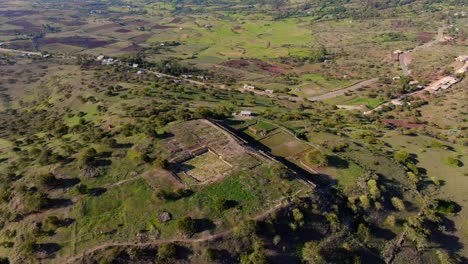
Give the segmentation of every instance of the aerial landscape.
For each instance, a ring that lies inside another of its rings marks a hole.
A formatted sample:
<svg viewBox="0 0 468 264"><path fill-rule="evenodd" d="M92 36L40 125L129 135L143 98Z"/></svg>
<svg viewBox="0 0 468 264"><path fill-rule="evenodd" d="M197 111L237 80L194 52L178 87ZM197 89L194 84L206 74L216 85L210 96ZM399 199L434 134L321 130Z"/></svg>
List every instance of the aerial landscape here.
<svg viewBox="0 0 468 264"><path fill-rule="evenodd" d="M0 264L19 263L234 263L249 264L330 263L445 264L468 263L468 7L465 0L0 0Z"/></svg>

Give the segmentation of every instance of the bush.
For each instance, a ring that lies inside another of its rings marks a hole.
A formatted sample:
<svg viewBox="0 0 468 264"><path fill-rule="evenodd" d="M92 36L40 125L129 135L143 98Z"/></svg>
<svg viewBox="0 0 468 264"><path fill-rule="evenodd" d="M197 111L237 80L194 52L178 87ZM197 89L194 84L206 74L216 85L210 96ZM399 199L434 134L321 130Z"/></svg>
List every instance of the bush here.
<svg viewBox="0 0 468 264"><path fill-rule="evenodd" d="M194 220L190 217L185 217L177 221L176 225L179 231L188 236L192 236L195 232L196 234L196 225Z"/></svg>
<svg viewBox="0 0 468 264"><path fill-rule="evenodd" d="M459 206L456 202L448 200L437 200L437 211L443 214L450 215L456 213L460 211L460 204Z"/></svg>
<svg viewBox="0 0 468 264"><path fill-rule="evenodd" d="M158 250L157 256L158 260L162 261L166 261L175 258L175 257L177 253L177 248L175 244L173 243L167 243L169 244L164 244L159 247Z"/></svg>
<svg viewBox="0 0 468 264"><path fill-rule="evenodd" d="M306 156L307 161L311 163L320 167L328 166L328 156L324 154L318 150L314 149L315 150L311 150Z"/></svg>
<svg viewBox="0 0 468 264"><path fill-rule="evenodd" d="M462 162L459 160L455 158L451 157L447 157L446 160L447 164L451 166L458 167L462 167Z"/></svg>
<svg viewBox="0 0 468 264"><path fill-rule="evenodd" d="M58 184L58 180L55 176L54 174L50 173L47 174L39 175L37 180L37 184L41 187L45 187L50 188L55 186Z"/></svg>
<svg viewBox="0 0 468 264"><path fill-rule="evenodd" d="M392 197L394 198L391 198L391 202L392 204L395 208L396 209L400 211L404 211L406 208L404 202L400 199L396 197Z"/></svg>
<svg viewBox="0 0 468 264"><path fill-rule="evenodd" d="M405 151L398 151L396 152L395 152L393 157L395 161L402 163L407 163L410 157L409 153Z"/></svg>
<svg viewBox="0 0 468 264"><path fill-rule="evenodd" d="M362 224L359 224L356 235L358 235L357 236L361 242L366 243L369 241L370 237L370 231L368 227L361 223Z"/></svg>

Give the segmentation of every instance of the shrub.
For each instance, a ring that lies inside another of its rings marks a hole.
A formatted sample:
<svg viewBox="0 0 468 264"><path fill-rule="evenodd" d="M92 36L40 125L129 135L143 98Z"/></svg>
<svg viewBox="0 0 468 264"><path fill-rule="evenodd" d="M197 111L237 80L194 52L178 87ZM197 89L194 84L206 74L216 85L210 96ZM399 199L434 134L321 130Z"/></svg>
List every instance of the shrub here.
<svg viewBox="0 0 468 264"><path fill-rule="evenodd" d="M306 156L307 161L311 163L320 167L327 166L328 166L328 159L327 155L324 154L318 150L314 149L315 150L311 150Z"/></svg>
<svg viewBox="0 0 468 264"><path fill-rule="evenodd" d="M172 259L176 256L177 252L177 248L175 244L173 243L166 243L168 244L163 244L158 248L157 259L161 261L166 261Z"/></svg>
<svg viewBox="0 0 468 264"><path fill-rule="evenodd" d="M451 166L458 167L462 167L462 162L459 160L455 158L451 157L447 157L446 160L447 164Z"/></svg>
<svg viewBox="0 0 468 264"><path fill-rule="evenodd" d="M448 215L456 213L460 210L460 207L456 202L448 200L437 200L437 211L443 214L444 214Z"/></svg>
<svg viewBox="0 0 468 264"><path fill-rule="evenodd" d="M409 160L410 156L408 152L404 151L399 151L395 152L393 157L396 161L401 163L405 163Z"/></svg>
<svg viewBox="0 0 468 264"><path fill-rule="evenodd" d="M364 242L365 243L369 241L370 237L370 231L368 227L361 223L358 227L357 232L356 234L360 241Z"/></svg>
<svg viewBox="0 0 468 264"><path fill-rule="evenodd" d="M196 226L195 222L192 218L187 216L177 221L177 224L176 224L179 231L188 236L192 236L195 232L196 234Z"/></svg>

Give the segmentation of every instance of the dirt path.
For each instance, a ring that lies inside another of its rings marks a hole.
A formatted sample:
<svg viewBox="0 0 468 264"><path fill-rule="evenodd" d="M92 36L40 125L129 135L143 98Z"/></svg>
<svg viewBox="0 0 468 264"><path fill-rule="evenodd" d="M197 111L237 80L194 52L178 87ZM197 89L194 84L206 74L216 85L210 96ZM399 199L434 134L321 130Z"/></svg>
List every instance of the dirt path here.
<svg viewBox="0 0 468 264"><path fill-rule="evenodd" d="M403 75L408 77L411 73L411 72L408 68L409 63L410 65L411 57L411 53L415 51L431 47L436 44L444 41L444 31L449 28L451 27L449 26L444 26L437 29L437 38L431 41L415 47L415 48L407 50L399 54L399 58L398 56L400 66L402 70Z"/></svg>
<svg viewBox="0 0 468 264"><path fill-rule="evenodd" d="M4 48L0 48L0 53L5 53L12 54L10 53L19 54L17 53L25 54L29 56L39 56L43 55L39 52L24 51L20 50L8 49Z"/></svg>
<svg viewBox="0 0 468 264"><path fill-rule="evenodd" d="M172 243L182 243L187 244L200 243L212 241L219 239L223 237L231 234L234 230L232 227L231 229L218 233L214 234L206 235L199 238L182 238L164 239L156 240L148 242L110 242L102 244L86 250L79 254L62 260L60 263L73 263L97 251L112 247L151 247L158 246L163 244ZM286 199L283 199L267 211L262 212L258 214L251 219L258 221L262 220L266 218L273 213L281 209L285 208L292 203Z"/></svg>
<svg viewBox="0 0 468 264"><path fill-rule="evenodd" d="M359 89L364 88L368 86L377 82L379 78L374 78L372 79L366 80L353 85L346 88L341 89L330 92L317 96L306 98L310 101L319 101L329 99L343 95L347 92L353 91Z"/></svg>
<svg viewBox="0 0 468 264"><path fill-rule="evenodd" d="M412 55L410 53L409 51L405 51L405 52L399 54L399 60L400 66L402 70L404 76L409 76L410 74L410 70L409 72L408 65L410 63L406 63L409 61L408 57Z"/></svg>

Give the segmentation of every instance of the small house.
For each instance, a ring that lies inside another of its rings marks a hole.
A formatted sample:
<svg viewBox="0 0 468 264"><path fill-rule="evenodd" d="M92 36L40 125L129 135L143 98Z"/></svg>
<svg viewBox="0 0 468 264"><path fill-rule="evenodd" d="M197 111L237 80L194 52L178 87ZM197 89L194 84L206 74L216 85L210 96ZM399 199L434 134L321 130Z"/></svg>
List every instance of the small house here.
<svg viewBox="0 0 468 264"><path fill-rule="evenodd" d="M458 56L455 60L459 62L464 62L468 61L468 55L461 55L463 56Z"/></svg>
<svg viewBox="0 0 468 264"><path fill-rule="evenodd" d="M246 84L244 84L243 89L251 91L254 91L255 90L255 86Z"/></svg>
<svg viewBox="0 0 468 264"><path fill-rule="evenodd" d="M106 57L104 55L100 55L96 58L97 61L101 61Z"/></svg>
<svg viewBox="0 0 468 264"><path fill-rule="evenodd" d="M265 90L266 93L273 94L274 92L274 90L268 89Z"/></svg>
<svg viewBox="0 0 468 264"><path fill-rule="evenodd" d="M240 112L240 116L246 117L250 117L252 116L252 112L250 111L244 110Z"/></svg>

